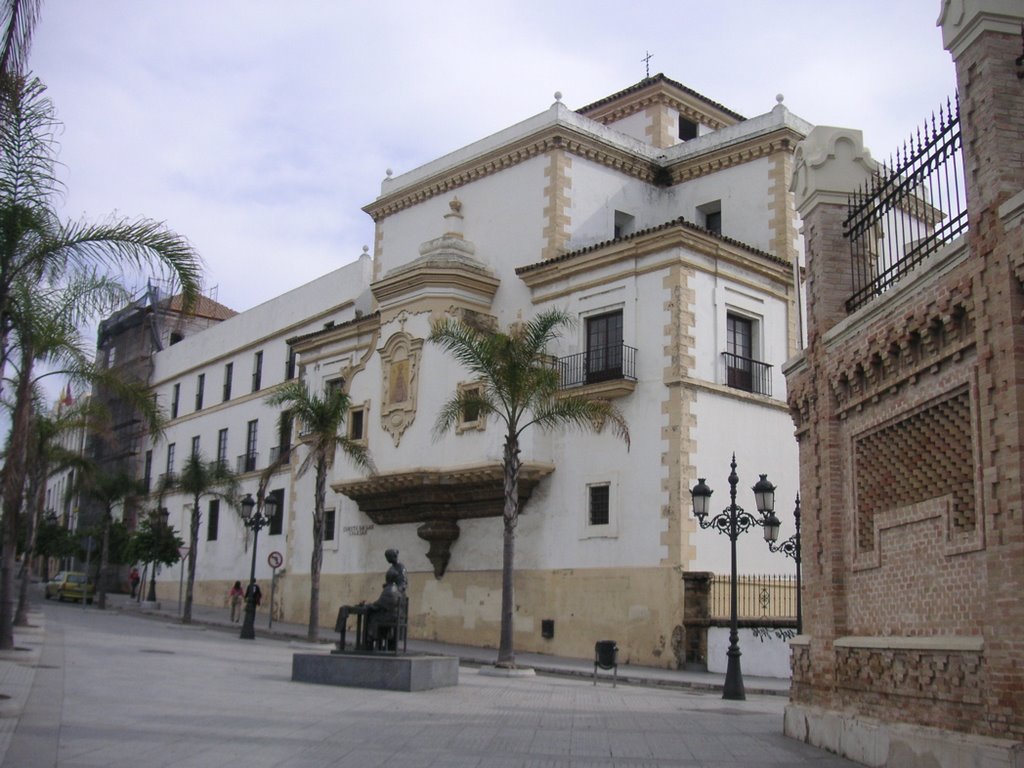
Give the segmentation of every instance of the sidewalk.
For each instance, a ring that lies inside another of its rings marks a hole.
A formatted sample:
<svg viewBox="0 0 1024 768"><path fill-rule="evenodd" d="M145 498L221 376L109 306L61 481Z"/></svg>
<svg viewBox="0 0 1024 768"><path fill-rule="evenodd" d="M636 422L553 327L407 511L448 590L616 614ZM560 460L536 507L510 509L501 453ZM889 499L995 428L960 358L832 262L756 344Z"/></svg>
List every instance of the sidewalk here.
<svg viewBox="0 0 1024 768"><path fill-rule="evenodd" d="M724 683L724 674L706 672L674 670L634 665L619 664L618 679L619 683L686 689L697 691L720 692ZM541 654L516 652L517 665L531 667L539 674L592 678L594 667L592 659L580 659ZM493 665L497 651L493 649L411 639L407 643L410 651L458 656L462 665L471 666ZM108 595L108 609L131 611L165 620L177 620L179 615L177 600L161 601L159 608L144 608L126 595ZM275 621L269 629L266 611L257 612L255 626L256 636L305 643L307 626ZM230 623L227 609L193 605L192 623L238 633L241 625ZM790 680L744 675L744 686L747 694L788 696ZM336 633L323 627L320 631L320 644L326 647L336 642ZM599 680L611 675L609 671L599 670Z"/></svg>

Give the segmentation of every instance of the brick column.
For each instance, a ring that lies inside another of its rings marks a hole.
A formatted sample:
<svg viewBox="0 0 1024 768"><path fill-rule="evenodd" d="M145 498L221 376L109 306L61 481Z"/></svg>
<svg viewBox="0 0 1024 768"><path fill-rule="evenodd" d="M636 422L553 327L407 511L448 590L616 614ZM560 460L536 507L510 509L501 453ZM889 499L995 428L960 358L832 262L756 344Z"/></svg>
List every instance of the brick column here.
<svg viewBox="0 0 1024 768"><path fill-rule="evenodd" d="M984 692L984 732L1024 741L1024 669L1019 661L1024 657L1024 508L1024 413L1020 403L1024 388L1024 248L1024 220L999 208L1024 189L1024 80L1018 78L1015 60L1023 53L1024 6L1017 0L963 0L945 5L939 20L945 46L955 60L960 98L971 256L977 267L976 285L978 409L981 415L981 474L984 479L983 520L986 536L984 581L988 616L982 628L989 685Z"/></svg>
<svg viewBox="0 0 1024 768"><path fill-rule="evenodd" d="M833 639L847 632L844 539L849 518L847 484L843 476L842 445L837 437L839 421L830 387L831 376L824 338L826 332L847 317L845 303L852 291L850 246L842 233L849 195L868 180L875 164L864 149L860 131L818 126L796 147L792 189L803 224L807 269L808 345L805 351L805 364L786 377L791 396L801 399L802 424L798 424L802 507L803 614L807 645L800 646L804 671L794 675L793 701L827 707L834 693Z"/></svg>

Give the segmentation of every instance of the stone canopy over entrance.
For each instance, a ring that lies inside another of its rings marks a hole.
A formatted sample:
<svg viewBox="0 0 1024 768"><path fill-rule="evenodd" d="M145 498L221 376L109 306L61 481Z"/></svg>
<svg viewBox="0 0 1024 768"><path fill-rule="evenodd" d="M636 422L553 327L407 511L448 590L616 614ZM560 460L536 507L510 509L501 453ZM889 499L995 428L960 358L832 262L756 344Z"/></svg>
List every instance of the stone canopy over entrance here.
<svg viewBox="0 0 1024 768"><path fill-rule="evenodd" d="M502 516L504 508L503 468L500 464L489 463L453 469L425 469L376 475L368 478L332 485L332 489L354 500L365 514L377 525L418 523L417 535L429 543L428 558L433 566L436 579L443 576L449 562L452 544L459 538L459 520ZM526 462L521 467L518 484L519 508L522 512L537 484L554 470L554 465Z"/></svg>

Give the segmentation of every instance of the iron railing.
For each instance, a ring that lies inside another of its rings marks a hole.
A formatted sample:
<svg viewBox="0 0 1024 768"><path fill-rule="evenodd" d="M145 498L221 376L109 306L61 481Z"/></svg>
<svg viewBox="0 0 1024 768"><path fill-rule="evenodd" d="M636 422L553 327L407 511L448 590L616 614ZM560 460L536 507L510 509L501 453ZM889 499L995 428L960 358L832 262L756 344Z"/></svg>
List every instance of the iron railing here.
<svg viewBox="0 0 1024 768"><path fill-rule="evenodd" d="M257 467L257 453L248 453L237 456L236 471L238 473L254 472Z"/></svg>
<svg viewBox="0 0 1024 768"><path fill-rule="evenodd" d="M748 575L737 577L737 593L738 619L796 619L796 580L794 576L782 575ZM710 618L716 619L730 618L730 601L731 593L730 576L716 574L712 579L710 593L709 608Z"/></svg>
<svg viewBox="0 0 1024 768"><path fill-rule="evenodd" d="M636 381L635 369L636 349L625 344L594 348L584 352L560 358L555 361L560 378L562 388L567 388L605 381L624 379Z"/></svg>
<svg viewBox="0 0 1024 768"><path fill-rule="evenodd" d="M850 240L852 267L852 294L845 305L851 313L890 288L931 254L967 231L967 209L961 149L962 143L958 100L952 103L947 100L946 106L909 140L888 164L880 164L872 179L850 198L843 234Z"/></svg>
<svg viewBox="0 0 1024 768"><path fill-rule="evenodd" d="M725 382L729 387L767 396L771 396L771 374L772 366L760 361L723 351L722 358L725 370Z"/></svg>
<svg viewBox="0 0 1024 768"><path fill-rule="evenodd" d="M269 459L270 463L274 463L280 458L287 461L290 461L291 455L291 445L282 445L280 446L274 446L270 448Z"/></svg>

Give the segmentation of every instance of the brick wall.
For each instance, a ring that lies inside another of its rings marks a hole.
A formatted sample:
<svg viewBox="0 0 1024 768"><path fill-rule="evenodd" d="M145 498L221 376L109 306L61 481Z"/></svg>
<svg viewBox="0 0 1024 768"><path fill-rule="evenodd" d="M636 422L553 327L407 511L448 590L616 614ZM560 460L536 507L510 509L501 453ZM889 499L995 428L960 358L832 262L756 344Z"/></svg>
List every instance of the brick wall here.
<svg viewBox="0 0 1024 768"><path fill-rule="evenodd" d="M841 237L845 208L833 196L804 195L803 217L808 266L808 348L787 373L789 400L800 444L805 634L793 647L793 703L833 712L843 719L864 718L1024 742L1024 306L1024 81L1017 78L1013 60L1022 53L1022 34L1000 16L997 23L966 28L954 47L961 106L970 229L966 242L937 254L905 281L848 317L844 305L851 287L849 244ZM986 2L968 3L968 20Z"/></svg>

